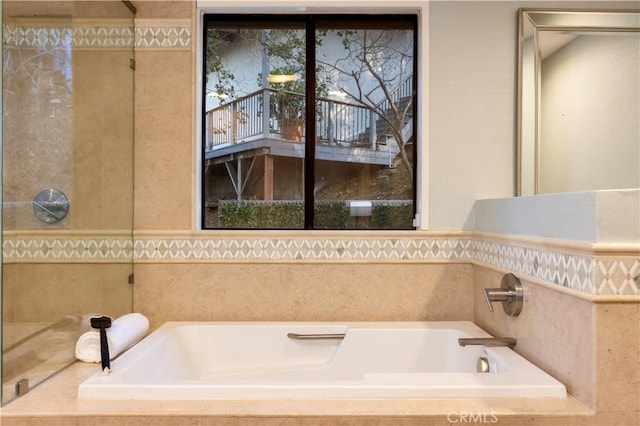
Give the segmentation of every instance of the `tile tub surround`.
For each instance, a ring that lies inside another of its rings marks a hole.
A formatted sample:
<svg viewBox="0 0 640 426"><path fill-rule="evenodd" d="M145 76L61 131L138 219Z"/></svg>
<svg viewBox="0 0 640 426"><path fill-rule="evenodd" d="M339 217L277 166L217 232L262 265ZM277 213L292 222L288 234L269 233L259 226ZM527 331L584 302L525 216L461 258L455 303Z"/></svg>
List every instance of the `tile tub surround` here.
<svg viewBox="0 0 640 426"><path fill-rule="evenodd" d="M389 319L418 320L470 319L471 300L463 291L473 280L471 265L512 272L535 283L554 286L580 296L586 300L640 300L636 275L640 274L640 246L628 244L592 244L523 236L514 236L476 232L272 232L230 231L226 232L136 231L132 240L122 232L96 233L89 231L45 232L4 232L3 260L11 266L40 264L40 270L73 264L88 271L92 264L134 264L137 309L154 313L153 323L157 325L167 320L241 319L245 314L255 320L286 319L333 320L385 320ZM47 289L63 288L68 281L60 274L48 277ZM16 282L16 288L24 286L36 288L33 281L29 283ZM16 275L16 280L27 280L28 276ZM35 318L14 318L21 321L33 321ZM284 298L271 298L276 294L286 294ZM193 294L201 295L194 301Z"/></svg>
<svg viewBox="0 0 640 426"><path fill-rule="evenodd" d="M411 264L407 265L389 264L292 264L288 263L274 264L257 263L251 264L135 264L136 281L134 295L134 308L148 316L153 328L169 320L236 321L379 321L469 320L472 316L472 266L467 264Z"/></svg>
<svg viewBox="0 0 640 426"><path fill-rule="evenodd" d="M640 273L640 244L592 243L529 236L460 231L444 232L434 231L320 232L290 231L280 232L222 231L200 232L184 232L175 230L166 232L146 231L134 231L134 258L136 264L201 263L301 263L361 263L365 264L468 263L506 270L591 296L640 296L639 286L634 277Z"/></svg>
<svg viewBox="0 0 640 426"><path fill-rule="evenodd" d="M590 295L640 296L639 284L634 279L640 272L640 244L624 243L591 243L527 236L465 231L451 232L426 231L332 232L313 232L295 231L283 232L219 231L207 232L171 230L163 231L135 231L133 238L124 231L83 230L79 231L11 231L3 233L3 261L11 263L29 263L122 262L131 259L136 263L364 263L472 263L504 269Z"/></svg>
<svg viewBox="0 0 640 426"><path fill-rule="evenodd" d="M17 231L3 233L3 261L10 263L29 263L122 262L131 259L136 263L353 263L471 263L504 269L590 295L617 296L640 296L640 290L635 278L640 272L640 244L590 243L525 236L462 231L454 232L413 231L405 232L382 231L378 232L307 232L301 231L279 232L224 231L211 232L169 231L135 231L133 239L126 232L116 231L109 234L102 231Z"/></svg>
<svg viewBox="0 0 640 426"><path fill-rule="evenodd" d="M8 323L19 322L38 322L57 321L69 315L80 315L96 312L107 312L115 318L131 311L132 286L128 284L128 277L131 271L131 264L98 264L85 263L73 264L31 263L3 265L2 299L3 305L2 320Z"/></svg>
<svg viewBox="0 0 640 426"><path fill-rule="evenodd" d="M476 266L474 270L474 322L491 334L518 337L516 351L565 384L569 393L598 412L618 412L635 413L638 422L631 424L640 424L640 330L640 303L630 299L621 298L614 302L585 300L579 293L572 293L552 285L543 285L523 278L524 302L522 313L516 318L506 316L499 305L494 306L494 312L489 312L482 294L482 288L498 286L504 272Z"/></svg>
<svg viewBox="0 0 640 426"><path fill-rule="evenodd" d="M591 407L595 405L595 394L596 378L594 373L596 364L593 305L592 303L530 282L521 278L524 294L524 304L521 314L517 317L508 317L504 312L500 303L494 303L494 312L489 311L482 293L483 288L499 287L503 272L481 267L474 267L474 322L493 335L517 337L518 341L515 350L535 364L565 384L568 392Z"/></svg>

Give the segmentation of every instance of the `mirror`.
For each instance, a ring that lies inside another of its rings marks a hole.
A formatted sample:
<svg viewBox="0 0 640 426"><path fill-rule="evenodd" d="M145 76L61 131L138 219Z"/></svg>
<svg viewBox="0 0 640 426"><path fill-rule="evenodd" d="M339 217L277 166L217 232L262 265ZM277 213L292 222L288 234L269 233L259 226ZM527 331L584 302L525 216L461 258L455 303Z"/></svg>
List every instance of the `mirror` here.
<svg viewBox="0 0 640 426"><path fill-rule="evenodd" d="M520 9L519 16L516 195L525 195L610 189L624 189L640 187L640 50L640 10L586 11Z"/></svg>

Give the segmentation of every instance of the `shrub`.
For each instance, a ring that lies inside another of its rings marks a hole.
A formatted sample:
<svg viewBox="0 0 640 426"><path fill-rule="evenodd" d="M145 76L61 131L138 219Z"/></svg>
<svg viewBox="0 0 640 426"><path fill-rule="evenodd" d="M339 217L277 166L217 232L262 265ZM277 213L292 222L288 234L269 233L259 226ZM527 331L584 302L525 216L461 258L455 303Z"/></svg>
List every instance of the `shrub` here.
<svg viewBox="0 0 640 426"><path fill-rule="evenodd" d="M413 229L412 221L414 213L412 201L399 200L372 200L372 213L370 217L363 217L359 218L351 216L348 201L336 200L316 201L314 220L314 229ZM248 228L269 229L301 229L304 225L304 201L249 201L221 200L219 204L218 213L221 227L236 229Z"/></svg>

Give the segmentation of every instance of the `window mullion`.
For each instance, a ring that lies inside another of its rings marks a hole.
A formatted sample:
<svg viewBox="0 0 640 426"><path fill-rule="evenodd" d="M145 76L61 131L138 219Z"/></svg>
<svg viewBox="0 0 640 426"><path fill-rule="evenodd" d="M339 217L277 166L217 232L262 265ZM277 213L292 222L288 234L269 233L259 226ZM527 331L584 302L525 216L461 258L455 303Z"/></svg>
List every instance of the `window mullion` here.
<svg viewBox="0 0 640 426"><path fill-rule="evenodd" d="M315 67L316 58L315 51L315 21L310 16L306 24L306 53L305 72L306 76L305 113L305 127L306 131L305 140L304 182L305 218L304 225L305 229L313 229L314 225L314 211L315 201L314 197L315 177L315 141L316 128L315 105L315 86L316 82Z"/></svg>

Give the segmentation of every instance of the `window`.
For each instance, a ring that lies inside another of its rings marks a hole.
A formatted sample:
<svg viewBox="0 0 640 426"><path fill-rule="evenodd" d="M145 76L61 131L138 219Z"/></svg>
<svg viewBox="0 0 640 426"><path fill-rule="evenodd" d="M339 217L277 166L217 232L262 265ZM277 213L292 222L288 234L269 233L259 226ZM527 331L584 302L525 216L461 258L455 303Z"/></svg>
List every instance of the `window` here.
<svg viewBox="0 0 640 426"><path fill-rule="evenodd" d="M202 229L412 229L415 213L416 127L414 119L416 107L416 16L412 15L204 15L203 134Z"/></svg>

